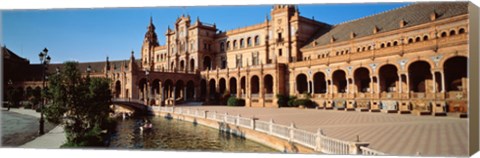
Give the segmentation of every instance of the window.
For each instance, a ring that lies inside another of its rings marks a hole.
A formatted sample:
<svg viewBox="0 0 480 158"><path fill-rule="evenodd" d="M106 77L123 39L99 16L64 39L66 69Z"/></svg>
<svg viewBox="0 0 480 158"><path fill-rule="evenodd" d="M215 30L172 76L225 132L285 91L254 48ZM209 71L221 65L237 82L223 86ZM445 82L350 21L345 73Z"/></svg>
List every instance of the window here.
<svg viewBox="0 0 480 158"><path fill-rule="evenodd" d="M237 47L237 41L235 39L233 42L233 49L236 49Z"/></svg>
<svg viewBox="0 0 480 158"><path fill-rule="evenodd" d="M255 45L257 45L255 46L260 45L260 41L259 36L255 36L254 39Z"/></svg>
<svg viewBox="0 0 480 158"><path fill-rule="evenodd" d="M415 42L420 42L421 41L420 37L416 37L415 40Z"/></svg>
<svg viewBox="0 0 480 158"><path fill-rule="evenodd" d="M460 28L462 29L459 29L459 34L461 34L465 33L465 29L464 28Z"/></svg>
<svg viewBox="0 0 480 158"><path fill-rule="evenodd" d="M259 63L258 52L253 52L252 55L252 65L259 65Z"/></svg>
<svg viewBox="0 0 480 158"><path fill-rule="evenodd" d="M279 49L278 51L278 55L281 56L282 56L282 49Z"/></svg>
<svg viewBox="0 0 480 158"><path fill-rule="evenodd" d="M243 48L244 46L244 39L242 39L244 38L240 39L240 48Z"/></svg>
<svg viewBox="0 0 480 158"><path fill-rule="evenodd" d="M220 45L220 52L224 52L225 48L224 49L225 45L224 42L221 42Z"/></svg>
<svg viewBox="0 0 480 158"><path fill-rule="evenodd" d="M230 50L230 41L227 41L227 42L226 46L227 44L226 49L229 50Z"/></svg>
<svg viewBox="0 0 480 158"><path fill-rule="evenodd" d="M441 35L441 37L446 37L447 35L447 33L446 32L442 32Z"/></svg>
<svg viewBox="0 0 480 158"><path fill-rule="evenodd" d="M278 34L278 39L282 39L282 33L280 31Z"/></svg>
<svg viewBox="0 0 480 158"><path fill-rule="evenodd" d="M237 67L242 67L242 56L243 55L240 54L236 55L236 67L239 68Z"/></svg>
<svg viewBox="0 0 480 158"><path fill-rule="evenodd" d="M251 38L249 36L247 39L247 46L249 47L253 44L251 42Z"/></svg>
<svg viewBox="0 0 480 158"><path fill-rule="evenodd" d="M207 45L204 41L204 50L207 50Z"/></svg>
<svg viewBox="0 0 480 158"><path fill-rule="evenodd" d="M450 36L455 35L456 34L455 30L451 30L450 32Z"/></svg>
<svg viewBox="0 0 480 158"><path fill-rule="evenodd" d="M424 41L428 40L428 36L426 35L424 35L423 39Z"/></svg>

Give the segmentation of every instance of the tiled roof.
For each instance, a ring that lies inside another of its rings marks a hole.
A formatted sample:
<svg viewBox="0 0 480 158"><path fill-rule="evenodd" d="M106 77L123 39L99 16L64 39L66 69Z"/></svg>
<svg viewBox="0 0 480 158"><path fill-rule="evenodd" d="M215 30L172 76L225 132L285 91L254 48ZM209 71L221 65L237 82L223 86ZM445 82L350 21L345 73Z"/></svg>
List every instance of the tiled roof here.
<svg viewBox="0 0 480 158"><path fill-rule="evenodd" d="M468 13L468 2L430 2L422 3L423 2L409 5L393 10L370 16L336 25L332 27L332 29L325 32L319 31L320 34L315 36L316 38L303 48L311 48L314 41L317 41L316 46L326 45L330 43L331 38L333 37L335 42L339 42L349 40L352 32L354 33L356 38L368 36L373 34L373 30L376 26L378 29L378 33L386 32L398 29L400 28L400 21L403 20L407 23L403 27L409 27L426 23L431 22L430 16L433 12L437 13L437 20L456 16L466 14Z"/></svg>

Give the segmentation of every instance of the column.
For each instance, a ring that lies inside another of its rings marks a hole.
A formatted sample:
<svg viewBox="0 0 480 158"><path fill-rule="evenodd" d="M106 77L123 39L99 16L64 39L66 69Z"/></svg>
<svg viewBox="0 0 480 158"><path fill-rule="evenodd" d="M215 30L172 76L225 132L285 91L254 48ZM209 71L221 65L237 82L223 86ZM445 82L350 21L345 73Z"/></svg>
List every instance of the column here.
<svg viewBox="0 0 480 158"><path fill-rule="evenodd" d="M312 79L312 90L311 94L315 94L315 88L314 79Z"/></svg>
<svg viewBox="0 0 480 158"><path fill-rule="evenodd" d="M407 93L410 93L410 88L409 77L408 73L405 73L407 83L406 81L407 88L406 86L407 90Z"/></svg>
<svg viewBox="0 0 480 158"><path fill-rule="evenodd" d="M377 93L380 94L381 93L380 86L380 80L381 82L380 77L378 74L377 79L377 86L376 90L377 88Z"/></svg>
<svg viewBox="0 0 480 158"><path fill-rule="evenodd" d="M173 86L173 92L172 96L173 94L172 105L175 106L176 96L176 92L175 94L176 90L176 86Z"/></svg>
<svg viewBox="0 0 480 158"><path fill-rule="evenodd" d="M436 85L437 87L436 78L435 71L430 72L432 73L432 77L433 83L432 82L433 85L432 92L435 93L437 92L436 88L437 90ZM428 84L425 85L428 86Z"/></svg>
<svg viewBox="0 0 480 158"><path fill-rule="evenodd" d="M350 84L348 77L346 77L347 85L346 89L347 87L346 92L347 96L349 92L350 94L351 92L350 93L350 89L351 91Z"/></svg>
<svg viewBox="0 0 480 158"><path fill-rule="evenodd" d="M445 88L445 79L444 72L442 71L440 71L441 77L442 91L440 92L444 93L446 91Z"/></svg>
<svg viewBox="0 0 480 158"><path fill-rule="evenodd" d="M160 105L163 106L165 102L165 91L163 86L160 86L161 96L161 98Z"/></svg>
<svg viewBox="0 0 480 158"><path fill-rule="evenodd" d="M188 87L184 86L183 97L184 97L184 101L187 101L187 88Z"/></svg>
<svg viewBox="0 0 480 158"><path fill-rule="evenodd" d="M398 93L402 93L403 89L401 88L403 88L402 84L403 86L402 75L403 74L398 74L398 80L400 84L399 87Z"/></svg>
<svg viewBox="0 0 480 158"><path fill-rule="evenodd" d="M307 92L310 93L311 93L311 81L307 81Z"/></svg>
<svg viewBox="0 0 480 158"><path fill-rule="evenodd" d="M370 93L373 94L374 90L374 83L375 85L373 78L373 76L370 76L370 81L371 81L369 86L370 90Z"/></svg>
<svg viewBox="0 0 480 158"><path fill-rule="evenodd" d="M237 86L236 91L236 97L239 98L241 98L239 97L243 94L241 94L242 90L241 85L241 78L240 78L236 80L236 88Z"/></svg>
<svg viewBox="0 0 480 158"><path fill-rule="evenodd" d="M259 98L263 98L262 99L264 98L264 94L265 90L264 89L265 87L263 81L264 83L263 78L260 74L259 81Z"/></svg>
<svg viewBox="0 0 480 158"><path fill-rule="evenodd" d="M329 91L328 88L329 90L328 86L329 88L328 84L328 80L326 79L325 78L325 83L326 93L324 94L328 94L329 92Z"/></svg>
<svg viewBox="0 0 480 158"><path fill-rule="evenodd" d="M209 101L210 93L210 83L208 79L206 82L206 88L205 101L208 102Z"/></svg>

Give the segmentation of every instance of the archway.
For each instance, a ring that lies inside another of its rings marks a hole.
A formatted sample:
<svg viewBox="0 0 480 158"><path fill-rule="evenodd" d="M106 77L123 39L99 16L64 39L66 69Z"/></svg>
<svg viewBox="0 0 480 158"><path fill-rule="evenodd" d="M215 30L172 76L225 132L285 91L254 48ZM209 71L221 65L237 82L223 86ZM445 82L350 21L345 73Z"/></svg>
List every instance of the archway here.
<svg viewBox="0 0 480 158"><path fill-rule="evenodd" d="M150 84L152 85L151 90L152 88L152 94L156 95L155 96L155 97L160 94L160 80L158 79L154 79Z"/></svg>
<svg viewBox="0 0 480 158"><path fill-rule="evenodd" d="M241 84L241 93L243 93L239 95L241 96L245 94L246 94L246 78L245 77L241 77L241 82L240 80Z"/></svg>
<svg viewBox="0 0 480 158"><path fill-rule="evenodd" d="M194 59L190 59L190 65L189 63L190 69L190 71L193 72L195 71L195 64Z"/></svg>
<svg viewBox="0 0 480 158"><path fill-rule="evenodd" d="M183 80L178 80L175 85L175 99L180 99L184 100L186 96L185 95L185 88Z"/></svg>
<svg viewBox="0 0 480 158"><path fill-rule="evenodd" d="M272 94L273 92L273 79L272 75L268 74L269 75L265 75L264 79L264 83L265 93L268 94Z"/></svg>
<svg viewBox="0 0 480 158"><path fill-rule="evenodd" d="M191 80L187 82L187 92L186 90L187 97L186 95L187 99L187 100L191 101L194 100L195 93L195 89L194 82Z"/></svg>
<svg viewBox="0 0 480 158"><path fill-rule="evenodd" d="M219 81L219 92L222 96L225 92L226 90L226 80L223 78L222 77Z"/></svg>
<svg viewBox="0 0 480 158"><path fill-rule="evenodd" d="M355 85L357 89L357 91L362 93L369 92L370 90L370 83L371 83L369 71L368 69L364 67L360 67L354 71L354 77Z"/></svg>
<svg viewBox="0 0 480 158"><path fill-rule="evenodd" d="M452 91L466 91L465 87L466 88L468 88L467 81L466 82L467 76L467 58L462 56L456 56L446 60L443 66L444 70L444 75L445 83L444 87L447 92Z"/></svg>
<svg viewBox="0 0 480 158"><path fill-rule="evenodd" d="M121 83L118 79L115 83L115 98L119 98L121 94Z"/></svg>
<svg viewBox="0 0 480 158"><path fill-rule="evenodd" d="M204 59L203 63L204 69L205 70L211 70L211 60L209 56L205 56Z"/></svg>
<svg viewBox="0 0 480 158"><path fill-rule="evenodd" d="M230 78L229 84L230 90L230 94L232 94L232 95L237 93L237 82L236 78L232 77L233 78Z"/></svg>
<svg viewBox="0 0 480 158"><path fill-rule="evenodd" d="M251 83L250 81L251 85L251 94L258 94L259 92L259 77L255 75L251 77Z"/></svg>
<svg viewBox="0 0 480 158"><path fill-rule="evenodd" d="M297 74L296 80L296 84L298 93L303 94L301 93L307 92L308 83L307 82L307 76L304 74L299 74L298 76Z"/></svg>
<svg viewBox="0 0 480 158"><path fill-rule="evenodd" d="M180 71L184 71L185 69L185 62L186 61L182 60L180 62Z"/></svg>
<svg viewBox="0 0 480 158"><path fill-rule="evenodd" d="M173 81L169 79L167 79L164 83L163 87L164 86L165 95L165 99L169 99L169 98L173 97L173 92L172 94L173 88Z"/></svg>
<svg viewBox="0 0 480 158"><path fill-rule="evenodd" d="M213 79L212 78L209 82L209 90L210 92L209 97L215 99L216 89L216 81Z"/></svg>
<svg viewBox="0 0 480 158"><path fill-rule="evenodd" d="M336 88L336 92L340 93L344 93L346 92L347 84L346 74L345 71L341 70L337 70L333 72L332 76L332 80L335 88Z"/></svg>
<svg viewBox="0 0 480 158"><path fill-rule="evenodd" d="M207 81L205 79L201 79L200 84L200 96L201 100L205 100L205 99L207 95Z"/></svg>
<svg viewBox="0 0 480 158"><path fill-rule="evenodd" d="M325 78L325 74L321 72L316 72L318 73L315 73L313 77L314 87L314 93L326 93L327 86L326 83L327 83Z"/></svg>
<svg viewBox="0 0 480 158"><path fill-rule="evenodd" d="M431 86L433 82L432 78L431 69L429 63L425 61L416 61L409 66L408 70L409 74L410 90L414 92L424 92L431 91Z"/></svg>
<svg viewBox="0 0 480 158"><path fill-rule="evenodd" d="M141 78L143 79L140 79L138 86L140 94L139 92L139 99L141 100L145 100L147 96L146 92L147 88L146 90L147 86L147 82L146 78Z"/></svg>
<svg viewBox="0 0 480 158"><path fill-rule="evenodd" d="M379 70L380 92L396 92L397 90L397 81L399 80L397 67L391 64L387 64L387 65L382 66Z"/></svg>

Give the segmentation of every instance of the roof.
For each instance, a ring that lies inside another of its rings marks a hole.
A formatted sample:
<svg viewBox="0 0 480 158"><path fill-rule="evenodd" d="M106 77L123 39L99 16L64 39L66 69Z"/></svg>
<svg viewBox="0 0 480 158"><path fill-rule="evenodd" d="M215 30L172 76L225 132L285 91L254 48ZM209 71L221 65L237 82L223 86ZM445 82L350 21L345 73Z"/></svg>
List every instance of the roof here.
<svg viewBox="0 0 480 158"><path fill-rule="evenodd" d="M4 46L0 49L3 49L1 50L2 54L2 57L5 59L9 59L19 61L28 62L28 60L19 56L10 50L5 46Z"/></svg>
<svg viewBox="0 0 480 158"><path fill-rule="evenodd" d="M329 44L332 37L338 42L349 40L352 32L355 34L355 38L373 35L373 30L376 26L378 29L378 33L392 31L400 28L400 21L403 20L407 23L403 27L409 27L426 23L431 22L430 15L435 12L438 16L435 18L439 20L469 13L468 12L468 2L419 2L421 3L416 3L403 7L378 14L343 23L335 25L331 29L324 32L322 31L313 38L315 39L303 48L309 48L313 47L311 43L316 42L316 46L320 46Z"/></svg>

